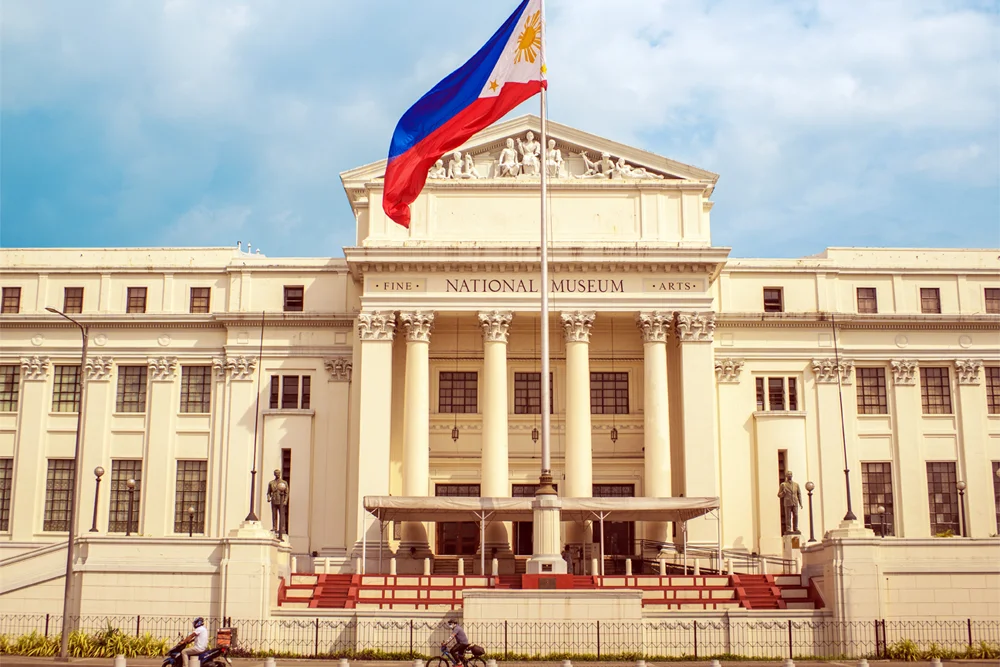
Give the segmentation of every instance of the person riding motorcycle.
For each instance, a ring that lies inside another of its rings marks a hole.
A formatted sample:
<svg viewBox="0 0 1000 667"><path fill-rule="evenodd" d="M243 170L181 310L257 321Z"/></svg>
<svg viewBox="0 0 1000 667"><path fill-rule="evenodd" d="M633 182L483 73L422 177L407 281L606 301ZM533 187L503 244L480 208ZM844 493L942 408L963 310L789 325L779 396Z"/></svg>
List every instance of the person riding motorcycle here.
<svg viewBox="0 0 1000 667"><path fill-rule="evenodd" d="M184 639L185 643L194 641L192 645L182 650L181 654L183 662L183 667L189 667L189 657L199 655L208 649L208 631L204 624L204 619L199 616L193 620L194 631Z"/></svg>

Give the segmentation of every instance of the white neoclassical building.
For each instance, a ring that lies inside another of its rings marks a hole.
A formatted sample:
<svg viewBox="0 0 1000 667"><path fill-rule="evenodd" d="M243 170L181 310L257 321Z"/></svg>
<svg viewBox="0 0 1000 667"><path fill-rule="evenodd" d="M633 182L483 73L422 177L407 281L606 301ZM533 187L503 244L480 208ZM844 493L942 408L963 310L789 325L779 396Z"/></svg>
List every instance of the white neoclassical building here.
<svg viewBox="0 0 1000 667"><path fill-rule="evenodd" d="M538 483L540 384L551 383L553 474L561 497L717 497L720 509L685 524L610 522L604 526L605 558L616 563L694 548L794 558L821 571L824 534L838 528L846 513L845 468L849 469L852 511L875 532L862 535L867 560L888 558L878 605L903 604L889 592L914 574L950 571L959 589L1000 585L1000 567L989 565L1000 518L1000 266L997 250L833 248L800 259L729 259L730 249L711 244L710 215L718 175L554 123L550 124L551 306L551 377L539 377L539 178L499 165L510 140L538 130L538 118L523 117L489 127L461 149L457 170L433 170L407 230L392 223L381 210L383 160L340 175L357 223L357 242L341 258L277 259L241 248L11 249L0 250L0 599L34 612L60 610L71 487L75 474L82 611L139 609L138 590L152 581L183 588L178 609L242 603L234 578L267 574L251 602L261 614L276 613L278 578L292 569L348 573L381 557L403 571L418 572L429 557L436 572L454 571L456 558L480 553L479 527L466 521L382 525L363 509L365 496L532 497ZM503 573L521 573L533 542L529 521L488 524L484 547ZM253 508L266 531L272 528L267 492L275 469L289 484L288 539L280 542L245 521ZM562 534L578 574L590 573L598 524L567 522ZM784 540L778 487L788 471L802 489L798 540ZM60 309L89 328L89 353L80 377L80 331L46 308ZM985 597L971 613L1000 615L1000 599ZM84 408L80 462L73 461L77 414ZM106 587L131 591L117 599Z"/></svg>

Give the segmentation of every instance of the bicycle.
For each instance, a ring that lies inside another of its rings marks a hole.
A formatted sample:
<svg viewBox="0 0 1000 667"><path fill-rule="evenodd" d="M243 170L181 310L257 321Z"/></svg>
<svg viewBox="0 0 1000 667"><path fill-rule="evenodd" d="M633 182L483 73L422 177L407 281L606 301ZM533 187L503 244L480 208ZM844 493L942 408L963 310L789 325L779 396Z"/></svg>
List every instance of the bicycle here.
<svg viewBox="0 0 1000 667"><path fill-rule="evenodd" d="M449 651L446 645L441 645L441 656L432 658L427 663L426 667L459 667L454 658ZM463 660L466 667L486 667L486 662L480 657L474 656L470 657L471 647L464 652Z"/></svg>

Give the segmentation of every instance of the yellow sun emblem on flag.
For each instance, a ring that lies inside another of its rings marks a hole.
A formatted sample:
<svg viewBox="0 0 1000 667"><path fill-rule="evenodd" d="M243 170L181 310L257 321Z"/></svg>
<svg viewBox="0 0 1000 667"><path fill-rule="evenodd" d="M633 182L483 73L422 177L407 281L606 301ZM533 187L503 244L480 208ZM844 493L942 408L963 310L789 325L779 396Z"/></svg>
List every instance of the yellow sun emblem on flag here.
<svg viewBox="0 0 1000 667"><path fill-rule="evenodd" d="M517 53L513 63L520 63L523 57L528 63L534 63L541 49L541 13L540 10L528 17L525 23L523 32L519 35L517 45Z"/></svg>

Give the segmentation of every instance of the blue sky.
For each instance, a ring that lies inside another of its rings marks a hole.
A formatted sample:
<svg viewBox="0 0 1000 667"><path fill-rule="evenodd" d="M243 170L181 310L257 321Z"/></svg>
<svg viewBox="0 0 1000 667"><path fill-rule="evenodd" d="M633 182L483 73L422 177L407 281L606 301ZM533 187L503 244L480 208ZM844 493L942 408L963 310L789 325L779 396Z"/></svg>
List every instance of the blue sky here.
<svg viewBox="0 0 1000 667"><path fill-rule="evenodd" d="M413 101L477 50L515 6L516 1L334 0L4 0L0 26L0 243L3 247L222 245L249 241L269 256L342 255L341 246L353 244L353 220L338 173L383 158L396 120ZM831 245L998 247L1000 242L1000 20L997 1L900 1L547 0L551 119L721 174L713 211L713 242L742 257L792 257L813 254ZM536 112L537 102L528 102L513 114Z"/></svg>

